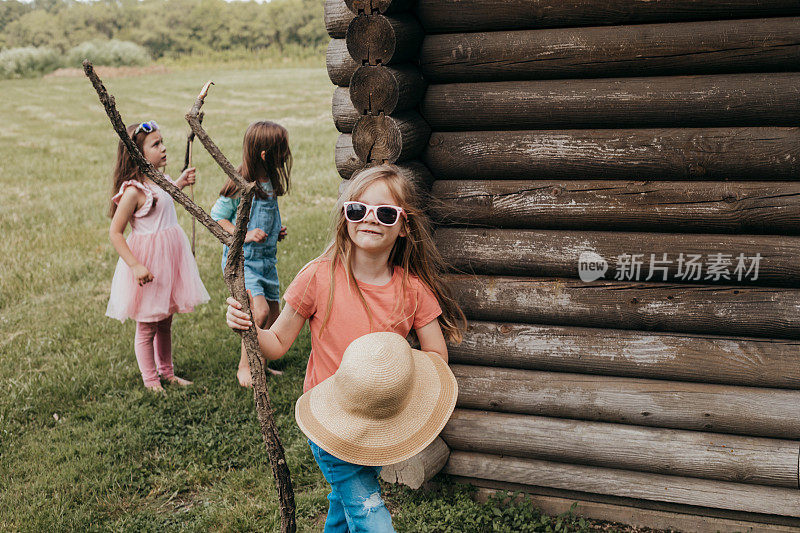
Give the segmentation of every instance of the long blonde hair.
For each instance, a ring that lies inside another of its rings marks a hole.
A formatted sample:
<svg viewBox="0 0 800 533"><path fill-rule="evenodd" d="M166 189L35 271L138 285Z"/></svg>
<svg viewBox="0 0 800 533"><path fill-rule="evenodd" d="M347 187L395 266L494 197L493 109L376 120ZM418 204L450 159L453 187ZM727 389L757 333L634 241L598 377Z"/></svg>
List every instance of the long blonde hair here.
<svg viewBox="0 0 800 533"><path fill-rule="evenodd" d="M357 200L370 185L381 180L387 185L399 207L405 210L407 217L401 219L406 236L399 236L389 256L389 263L403 268L401 291L405 292L409 275L414 275L433 292L442 310L439 321L446 340L455 343L461 343L462 333L466 328L466 318L443 281L446 264L434 244L429 220L422 210L421 194L417 187L401 174L400 170L394 165L380 165L363 170L349 180L348 185L339 198L333 213L331 241L322 256L330 261L330 292L325 315L321 327L321 335L329 318L333 305L335 269L340 262L343 266L348 280L357 293L371 322L372 314L352 272L351 264L353 248L348 232L347 222L343 214L343 205L345 201ZM405 298L398 298L398 306L402 307Z"/></svg>

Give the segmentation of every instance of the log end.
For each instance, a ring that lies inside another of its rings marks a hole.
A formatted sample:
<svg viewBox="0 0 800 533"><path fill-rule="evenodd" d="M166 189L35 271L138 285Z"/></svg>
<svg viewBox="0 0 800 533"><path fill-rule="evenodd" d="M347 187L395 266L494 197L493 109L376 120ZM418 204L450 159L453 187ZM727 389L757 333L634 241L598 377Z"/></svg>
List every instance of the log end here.
<svg viewBox="0 0 800 533"><path fill-rule="evenodd" d="M368 164L373 163L393 163L397 161L402 149L402 140L401 133L395 122L390 117L383 115L378 116L364 115L357 122L353 131L353 148L357 157Z"/></svg>
<svg viewBox="0 0 800 533"><path fill-rule="evenodd" d="M418 454L411 458L393 465L384 466L381 471L381 477L385 482L393 484L402 484L416 490L428 481L442 469L448 460L450 452L447 444L438 436L431 444Z"/></svg>
<svg viewBox="0 0 800 533"><path fill-rule="evenodd" d="M361 15L354 17L349 26L346 35L347 48L352 58L360 64L376 65L389 63L396 53L397 39L393 26L386 17L379 15Z"/></svg>
<svg viewBox="0 0 800 533"><path fill-rule="evenodd" d="M399 97L400 88L395 78L387 68L368 65L363 65L356 70L351 79L350 86L350 98L355 109L362 114L390 114L396 109Z"/></svg>

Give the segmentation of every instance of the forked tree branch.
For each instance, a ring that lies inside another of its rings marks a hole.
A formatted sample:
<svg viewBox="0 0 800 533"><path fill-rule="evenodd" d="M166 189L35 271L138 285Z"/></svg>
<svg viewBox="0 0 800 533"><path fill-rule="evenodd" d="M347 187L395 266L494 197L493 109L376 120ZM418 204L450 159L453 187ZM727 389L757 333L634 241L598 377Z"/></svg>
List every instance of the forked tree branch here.
<svg viewBox="0 0 800 533"><path fill-rule="evenodd" d="M203 87L190 111L185 116L185 117L191 129L212 157L229 178L235 183L244 197L245 191L256 186L255 182L251 183L247 183L228 160L202 127L199 116L201 108L207 95L210 86L214 82L208 81Z"/></svg>
<svg viewBox="0 0 800 533"><path fill-rule="evenodd" d="M243 247L248 225L256 183L246 183L199 124L198 116L211 82L206 84L186 117L192 130L222 169L238 185L242 196L237 211L235 233L231 235L223 229L206 213L170 182L144 158L127 132L115 105L114 99L106 90L89 61L83 61L84 71L91 81L117 134L124 143L141 170L152 180L186 208L192 216L208 228L220 241L229 246L224 278L230 292L242 305L244 311L252 316L245 287ZM290 474L275 422L266 384L266 375L261 357L255 326L251 326L248 330L241 332L251 371L257 415L279 495L282 533L294 533L296 529L295 502Z"/></svg>

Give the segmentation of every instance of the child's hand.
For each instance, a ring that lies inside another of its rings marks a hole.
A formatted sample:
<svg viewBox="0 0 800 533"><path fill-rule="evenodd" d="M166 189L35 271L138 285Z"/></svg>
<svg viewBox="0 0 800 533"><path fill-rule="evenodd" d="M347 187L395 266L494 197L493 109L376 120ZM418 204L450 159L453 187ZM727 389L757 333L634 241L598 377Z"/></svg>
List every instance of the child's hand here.
<svg viewBox="0 0 800 533"><path fill-rule="evenodd" d="M256 229L251 230L246 233L244 242L263 242L267 238L267 234L263 230L259 228L254 228Z"/></svg>
<svg viewBox="0 0 800 533"><path fill-rule="evenodd" d="M176 182L176 186L182 189L186 186L194 184L196 180L196 171L195 167L189 167L183 171L180 177Z"/></svg>
<svg viewBox="0 0 800 533"><path fill-rule="evenodd" d="M247 330L252 324L248 315L241 310L242 306L236 299L231 296L226 301L228 304L226 315L226 323L231 329L238 330ZM248 290L248 296L252 299Z"/></svg>
<svg viewBox="0 0 800 533"><path fill-rule="evenodd" d="M143 264L138 264L134 266L133 265L132 270L134 275L140 287L152 281L153 280L153 276L149 270Z"/></svg>
<svg viewBox="0 0 800 533"><path fill-rule="evenodd" d="M288 231L286 226L281 226L281 228L278 237L278 241L281 241L286 238Z"/></svg>

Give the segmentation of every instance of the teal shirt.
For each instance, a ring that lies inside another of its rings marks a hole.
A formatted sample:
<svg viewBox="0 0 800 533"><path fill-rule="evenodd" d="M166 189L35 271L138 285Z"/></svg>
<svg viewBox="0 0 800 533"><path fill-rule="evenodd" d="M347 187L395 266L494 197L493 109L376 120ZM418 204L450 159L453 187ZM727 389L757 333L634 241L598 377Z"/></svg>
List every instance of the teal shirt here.
<svg viewBox="0 0 800 533"><path fill-rule="evenodd" d="M228 220L229 222L234 223L235 221L236 214L241 198L238 196L230 197L220 196L215 203L211 210L210 215L213 220L218 221L222 219ZM269 193L273 192L272 184L268 181L259 183L263 191Z"/></svg>

